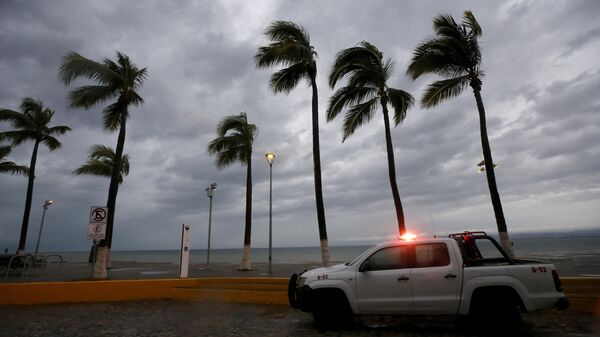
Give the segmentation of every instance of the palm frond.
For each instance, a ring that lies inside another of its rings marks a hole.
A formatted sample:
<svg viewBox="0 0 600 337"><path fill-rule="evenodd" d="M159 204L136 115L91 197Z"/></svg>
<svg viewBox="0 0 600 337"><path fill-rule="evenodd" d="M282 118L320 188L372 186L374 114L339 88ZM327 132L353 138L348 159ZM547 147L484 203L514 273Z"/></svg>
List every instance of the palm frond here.
<svg viewBox="0 0 600 337"><path fill-rule="evenodd" d="M402 90L392 88L388 88L387 93L388 99L390 103L394 109L394 119L395 125L400 124L406 117L407 111L413 106L414 102L414 98L409 93Z"/></svg>
<svg viewBox="0 0 600 337"><path fill-rule="evenodd" d="M49 135L62 135L68 132L69 131L71 131L71 128L67 126L55 126L47 129L46 132Z"/></svg>
<svg viewBox="0 0 600 337"><path fill-rule="evenodd" d="M305 45L310 45L310 37L307 31L302 26L290 21L285 21L279 20L274 22L265 30L264 34L268 36L270 40L277 41L292 40Z"/></svg>
<svg viewBox="0 0 600 337"><path fill-rule="evenodd" d="M104 128L111 131L115 131L120 127L122 119L127 119L129 115L128 113L127 106L120 98L116 102L109 105L103 110L103 118Z"/></svg>
<svg viewBox="0 0 600 337"><path fill-rule="evenodd" d="M15 164L14 162L7 161L5 162L0 162L0 173L12 175L18 175L27 176L29 173L29 168L26 166L20 166Z"/></svg>
<svg viewBox="0 0 600 337"><path fill-rule="evenodd" d="M342 143L351 135L361 126L371 120L373 116L376 109L379 98L375 97L365 102L358 104L354 105L346 112L344 120L343 129L343 134Z"/></svg>
<svg viewBox="0 0 600 337"><path fill-rule="evenodd" d="M55 138L50 136L45 136L42 140L42 141L49 149L51 151L55 150L61 147L62 145L62 143Z"/></svg>
<svg viewBox="0 0 600 337"><path fill-rule="evenodd" d="M70 102L69 107L73 108L77 108L79 107L87 109L97 104L102 103L116 96L117 93L112 86L108 85L88 85L86 86L82 86L75 89L69 93L69 100Z"/></svg>
<svg viewBox="0 0 600 337"><path fill-rule="evenodd" d="M475 36L481 36L482 34L482 30L479 24L470 10L468 10L464 12L462 24L469 28L470 28L471 33Z"/></svg>
<svg viewBox="0 0 600 337"><path fill-rule="evenodd" d="M37 136L36 132L32 130L12 130L8 131L0 132L0 140L5 140L10 141L13 146L17 146L27 141L31 140L35 140Z"/></svg>
<svg viewBox="0 0 600 337"><path fill-rule="evenodd" d="M254 58L256 63L257 68L264 68L274 66L280 66L287 67L299 63L303 63L307 64L313 61L313 52L311 47L297 43L294 41L289 40L289 41L276 42L260 48Z"/></svg>
<svg viewBox="0 0 600 337"><path fill-rule="evenodd" d="M80 77L84 77L104 85L109 85L114 82L117 77L118 79L118 74L114 72L104 64L99 63L86 58L71 50L64 58L59 70L59 78L65 85L69 85L74 80Z"/></svg>
<svg viewBox="0 0 600 337"><path fill-rule="evenodd" d="M415 49L410 63L406 73L414 80L424 74L431 73L435 73L443 77L455 77L463 75L468 71L469 64L464 57L464 53L456 48L450 40L433 38L418 45Z"/></svg>
<svg viewBox="0 0 600 337"><path fill-rule="evenodd" d="M437 81L429 85L428 86L421 100L421 105L426 108L430 108L435 106L445 99L458 96L469 84L469 79L468 75Z"/></svg>
<svg viewBox="0 0 600 337"><path fill-rule="evenodd" d="M236 162L240 162L243 166L247 165L247 161L250 160L249 153L251 153L253 141L258 132L258 128L253 124L248 123L246 112L242 112L237 115L227 116L221 120L217 127L217 137L208 144L208 152L212 155L216 155L215 163L218 169L224 168Z"/></svg>
<svg viewBox="0 0 600 337"><path fill-rule="evenodd" d="M113 149L110 147L102 145L94 145L91 149L86 163L74 171L73 174L80 175L88 175L101 176L110 178L112 175L112 171L115 164L116 155ZM119 176L119 184L123 183L123 177L128 175L130 170L129 157L126 153L121 157L121 166Z"/></svg>
<svg viewBox="0 0 600 337"><path fill-rule="evenodd" d="M369 100L377 95L377 89L365 86L347 86L337 90L330 98L326 114L326 119L328 122L333 120L343 109L362 102L366 99Z"/></svg>
<svg viewBox="0 0 600 337"><path fill-rule="evenodd" d="M22 101L20 108L24 113L29 113L31 114L40 113L44 110L43 107L43 103L41 100L37 100L29 97L25 97Z"/></svg>
<svg viewBox="0 0 600 337"><path fill-rule="evenodd" d="M289 93L298 83L302 78L306 78L308 74L304 63L297 63L286 68L280 70L276 72L272 75L269 83L269 87L272 91L276 93L281 92Z"/></svg>

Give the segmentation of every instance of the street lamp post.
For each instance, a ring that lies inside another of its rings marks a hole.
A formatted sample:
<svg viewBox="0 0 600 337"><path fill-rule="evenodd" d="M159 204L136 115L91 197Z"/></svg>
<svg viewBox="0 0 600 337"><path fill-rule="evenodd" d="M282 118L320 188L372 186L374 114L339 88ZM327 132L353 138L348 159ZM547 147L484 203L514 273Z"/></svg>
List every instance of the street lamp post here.
<svg viewBox="0 0 600 337"><path fill-rule="evenodd" d="M53 200L46 200L44 204L43 205L43 212L40 225L37 241L35 251L34 256L38 254L39 247L42 231L43 226L44 222L45 215L48 208L48 206L52 205L53 204Z"/></svg>
<svg viewBox="0 0 600 337"><path fill-rule="evenodd" d="M207 260L206 264L208 267L210 260L210 253L211 237L211 233L212 211L212 204L214 193L216 189L217 185L216 183L212 183L208 188L206 188L207 195L209 198L209 217L208 234L207 255Z"/></svg>
<svg viewBox="0 0 600 337"><path fill-rule="evenodd" d="M272 165L275 159L275 154L271 152L265 154L266 159L269 165L269 175L270 179L269 188L269 248L268 255L269 253L268 260L268 273L272 275Z"/></svg>

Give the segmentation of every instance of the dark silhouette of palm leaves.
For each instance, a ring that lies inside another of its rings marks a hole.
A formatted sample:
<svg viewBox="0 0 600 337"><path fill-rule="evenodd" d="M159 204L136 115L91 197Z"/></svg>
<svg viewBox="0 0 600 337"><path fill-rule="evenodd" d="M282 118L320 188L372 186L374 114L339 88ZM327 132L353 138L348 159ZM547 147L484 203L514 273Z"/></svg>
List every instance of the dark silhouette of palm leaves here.
<svg viewBox="0 0 600 337"><path fill-rule="evenodd" d="M111 178L116 156L114 150L110 147L102 145L94 145L91 149L87 162L74 171L73 174L78 175L89 175L106 177ZM128 175L129 171L129 158L127 154L123 154L121 161L121 166L119 178L119 184L123 183L123 177Z"/></svg>
<svg viewBox="0 0 600 337"><path fill-rule="evenodd" d="M247 115L244 111L239 114L225 117L218 125L217 130L217 138L210 142L208 148L208 153L216 155L215 165L220 169L224 168L238 161L243 166L247 166L251 158L253 140L258 131L257 127L253 124L248 124Z"/></svg>
<svg viewBox="0 0 600 337"><path fill-rule="evenodd" d="M96 85L85 85L72 90L69 94L70 107L87 109L99 104L105 103L116 98L116 102L110 104L103 109L104 128L113 131L119 129L121 118L128 118L128 105L138 106L143 103L143 99L137 92L142 86L147 77L147 68L139 69L126 54L118 52L116 62L106 58L100 63L86 58L73 51L64 56L59 72L59 78L67 85L77 78L87 78L97 83Z"/></svg>
<svg viewBox="0 0 600 337"><path fill-rule="evenodd" d="M5 160L12 150L12 146L0 146L0 173L8 174L13 175L28 175L29 169L25 166L21 166L11 161L7 161Z"/></svg>
<svg viewBox="0 0 600 337"><path fill-rule="evenodd" d="M333 89L342 78L347 78L347 85L337 90L330 99L327 111L327 120L331 121L337 117L339 113L346 109L343 127L343 142L355 132L357 128L370 121L377 109L378 103L384 104L383 100L390 103L394 109L394 121L397 126L405 119L407 110L413 105L413 97L408 93L399 89L389 88L386 83L393 71L394 64L390 59L384 60L382 52L369 42L363 41L356 46L342 50L336 55L336 59L329 76L329 84Z"/></svg>
<svg viewBox="0 0 600 337"><path fill-rule="evenodd" d="M258 68L264 68L278 66L284 67L272 75L269 84L270 89L276 93L280 92L289 93L304 78L310 86L311 76L316 75L316 67L315 58L317 55L310 43L310 38L308 33L303 27L292 22L282 21L276 21L266 29L265 33L269 38L273 42L266 46L260 47L255 57L256 64Z"/></svg>
<svg viewBox="0 0 600 337"><path fill-rule="evenodd" d="M427 88L421 100L422 106L428 108L433 107L446 99L458 96L471 83L480 85L480 78L485 74L480 70L481 54L477 38L482 34L481 28L471 12L466 10L461 24L457 23L451 15L440 15L435 18L433 24L435 35L421 43L415 48L412 59L407 71L408 75L415 79L425 74L434 73L445 79L431 83Z"/></svg>

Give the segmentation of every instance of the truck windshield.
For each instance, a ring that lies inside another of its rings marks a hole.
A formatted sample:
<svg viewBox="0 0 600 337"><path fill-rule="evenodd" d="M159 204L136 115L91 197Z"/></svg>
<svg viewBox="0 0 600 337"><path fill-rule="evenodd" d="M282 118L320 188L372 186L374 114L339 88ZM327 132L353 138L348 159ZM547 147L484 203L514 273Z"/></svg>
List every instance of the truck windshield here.
<svg viewBox="0 0 600 337"><path fill-rule="evenodd" d="M350 266L353 265L359 261L364 257L372 252L377 246L375 244L364 251L353 260L350 262L345 263L346 266Z"/></svg>
<svg viewBox="0 0 600 337"><path fill-rule="evenodd" d="M496 248L490 240L483 239L479 239L476 241L477 247L478 247L482 257L484 260L493 259L501 259L504 257L503 256L500 251Z"/></svg>

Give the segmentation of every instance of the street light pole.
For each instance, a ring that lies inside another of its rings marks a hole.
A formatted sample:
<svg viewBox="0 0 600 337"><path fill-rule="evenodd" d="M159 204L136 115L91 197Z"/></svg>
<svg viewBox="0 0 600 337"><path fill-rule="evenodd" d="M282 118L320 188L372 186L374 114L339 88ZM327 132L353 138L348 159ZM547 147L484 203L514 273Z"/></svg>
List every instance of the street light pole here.
<svg viewBox="0 0 600 337"><path fill-rule="evenodd" d="M210 187L206 188L207 195L209 198L209 217L208 234L207 255L207 260L206 264L208 267L210 260L210 253L211 237L211 233L212 211L212 204L214 193L216 189L217 185L216 183L211 183Z"/></svg>
<svg viewBox="0 0 600 337"><path fill-rule="evenodd" d="M49 205L50 205L54 202L51 200L46 200L44 204L43 205L43 212L40 225L37 241L35 251L34 256L38 254L39 247L42 231L43 226L44 222L45 215Z"/></svg>
<svg viewBox="0 0 600 337"><path fill-rule="evenodd" d="M269 188L269 240L268 273L272 275L272 164L275 159L275 154L271 152L265 154L266 159L269 165L269 175L270 179Z"/></svg>

